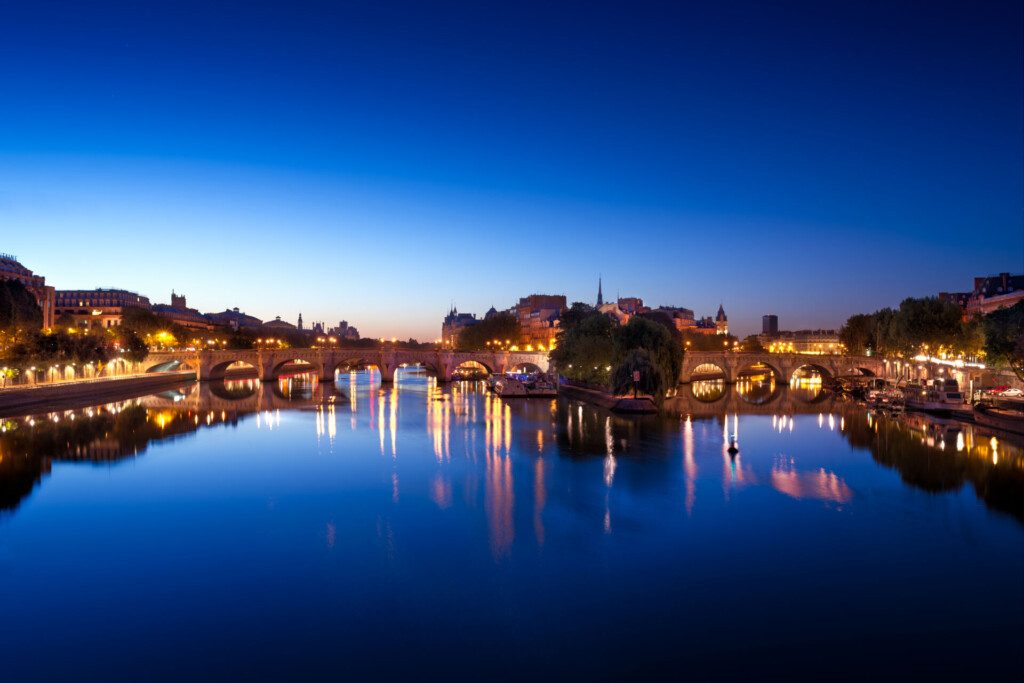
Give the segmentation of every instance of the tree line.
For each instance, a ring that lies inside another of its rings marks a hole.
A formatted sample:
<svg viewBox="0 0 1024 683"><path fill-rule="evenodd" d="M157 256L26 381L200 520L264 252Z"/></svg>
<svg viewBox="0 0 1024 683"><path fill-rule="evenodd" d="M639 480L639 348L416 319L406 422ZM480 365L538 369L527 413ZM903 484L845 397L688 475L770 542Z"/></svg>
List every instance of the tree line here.
<svg viewBox="0 0 1024 683"><path fill-rule="evenodd" d="M850 317L839 331L840 340L850 353L909 358L921 353L954 358L984 358L989 364L1010 367L1024 380L1024 301L984 316L976 316L965 320L960 306L953 302L933 297L905 298L896 309L884 308L869 314L857 314Z"/></svg>

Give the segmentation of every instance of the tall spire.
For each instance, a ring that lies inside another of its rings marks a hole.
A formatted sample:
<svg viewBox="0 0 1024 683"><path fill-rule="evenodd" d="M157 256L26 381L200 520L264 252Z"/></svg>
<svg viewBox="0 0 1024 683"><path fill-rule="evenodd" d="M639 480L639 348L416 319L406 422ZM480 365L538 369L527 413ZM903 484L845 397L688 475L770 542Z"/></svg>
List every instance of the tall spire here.
<svg viewBox="0 0 1024 683"><path fill-rule="evenodd" d="M599 274L599 286L597 298L597 307L603 306L604 300L603 302L602 284L602 279Z"/></svg>

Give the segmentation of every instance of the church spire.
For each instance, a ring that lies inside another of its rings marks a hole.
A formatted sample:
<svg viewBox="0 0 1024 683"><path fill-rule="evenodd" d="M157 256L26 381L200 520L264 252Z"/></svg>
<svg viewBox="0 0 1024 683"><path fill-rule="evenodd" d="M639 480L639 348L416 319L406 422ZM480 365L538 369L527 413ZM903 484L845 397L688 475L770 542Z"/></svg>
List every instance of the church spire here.
<svg viewBox="0 0 1024 683"><path fill-rule="evenodd" d="M602 284L602 279L599 275L599 287L597 297L597 307L603 306L604 300L603 302Z"/></svg>

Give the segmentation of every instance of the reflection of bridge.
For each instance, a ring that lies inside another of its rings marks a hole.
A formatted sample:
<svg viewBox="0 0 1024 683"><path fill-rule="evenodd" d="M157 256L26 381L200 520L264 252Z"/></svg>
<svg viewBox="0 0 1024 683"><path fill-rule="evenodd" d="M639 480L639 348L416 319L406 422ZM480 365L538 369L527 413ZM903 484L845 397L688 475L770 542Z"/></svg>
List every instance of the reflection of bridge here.
<svg viewBox="0 0 1024 683"><path fill-rule="evenodd" d="M503 372L524 366L546 371L549 367L546 353L526 352L470 352L396 349L392 350L368 349L291 349L261 350L211 350L150 353L140 366L143 371L150 371L161 366L177 363L176 368L195 371L198 380L222 379L227 369L235 363L245 364L254 368L260 380L271 381L277 378L286 365L297 363L311 365L310 369L323 381L331 381L339 368L378 367L383 382L392 382L396 368L409 365L420 365L440 381L451 381L453 372L462 365L476 362L492 373Z"/></svg>
<svg viewBox="0 0 1024 683"><path fill-rule="evenodd" d="M874 357L843 355L814 355L791 353L746 353L689 351L685 355L679 382L684 383L702 379L724 378L726 383L735 383L741 374L757 372L759 366L767 366L775 375L777 381L788 383L799 368L808 368L816 370L825 377L832 377L848 375L872 375L882 377L886 376L886 365L879 359Z"/></svg>
<svg viewBox="0 0 1024 683"><path fill-rule="evenodd" d="M311 408L332 403L341 403L347 401L347 397L338 391L333 382L319 382L312 387L311 396L287 396L282 392L276 391L276 385L266 385L256 380L237 380L237 384L242 385L244 390L235 395L218 382L190 384L184 393L166 392L139 398L140 404L150 409L169 409L191 411L199 413L210 411L216 412L245 413L272 411L280 409L294 409ZM245 390L248 383L251 383L251 392Z"/></svg>
<svg viewBox="0 0 1024 683"><path fill-rule="evenodd" d="M736 388L726 386L720 396L711 400L703 400L694 396L689 387L680 387L675 396L665 400L664 409L669 413L681 415L689 415L695 418L718 417L728 414L751 415L831 414L851 405L838 400L829 392L822 392L818 397L811 399L801 398L800 394L782 385L769 396L761 397L755 404L754 397L749 395L745 398Z"/></svg>

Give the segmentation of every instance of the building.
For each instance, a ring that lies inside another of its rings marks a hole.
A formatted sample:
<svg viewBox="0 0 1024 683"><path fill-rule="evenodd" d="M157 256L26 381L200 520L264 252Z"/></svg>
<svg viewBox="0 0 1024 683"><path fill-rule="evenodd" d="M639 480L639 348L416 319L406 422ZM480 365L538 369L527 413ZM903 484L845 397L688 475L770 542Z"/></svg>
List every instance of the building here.
<svg viewBox="0 0 1024 683"><path fill-rule="evenodd" d="M460 333L465 329L478 323L479 321L474 314L464 313L459 313L454 305L442 321L441 336L442 344L453 346L457 345Z"/></svg>
<svg viewBox="0 0 1024 683"><path fill-rule="evenodd" d="M720 305L715 318L716 333L720 335L728 335L729 332L728 327L728 321L722 303Z"/></svg>
<svg viewBox="0 0 1024 683"><path fill-rule="evenodd" d="M55 311L56 301L55 288L45 285L45 277L35 274L21 264L14 256L0 253L0 281L11 280L20 282L35 298L42 311L43 320L42 325L44 329L53 327L56 317Z"/></svg>
<svg viewBox="0 0 1024 683"><path fill-rule="evenodd" d="M147 310L151 310L152 306L148 298L128 290L99 288L91 290L56 290L55 295L55 321L66 316L70 318L73 326L85 329L105 329L121 325L124 311L135 308Z"/></svg>
<svg viewBox="0 0 1024 683"><path fill-rule="evenodd" d="M943 292L938 295L940 299L952 301L963 308L965 320L978 315L986 315L1002 308L1013 306L1018 302L1024 300L1024 275L1012 275L1008 273L1001 273L995 276L981 277L974 278L974 286L972 292L965 292L953 293Z"/></svg>
<svg viewBox="0 0 1024 683"><path fill-rule="evenodd" d="M171 304L155 304L150 309L158 316L189 329L211 330L215 328L215 323L197 310L188 307L186 297L182 295L177 295L172 289Z"/></svg>
<svg viewBox="0 0 1024 683"><path fill-rule="evenodd" d="M778 325L778 316L773 314L767 314L762 316L762 335L773 335L777 334L779 330Z"/></svg>
<svg viewBox="0 0 1024 683"><path fill-rule="evenodd" d="M253 316L240 312L238 307L218 313L208 313L204 315L209 321L218 326L227 327L233 330L248 329L257 329L263 326L263 321Z"/></svg>
<svg viewBox="0 0 1024 683"><path fill-rule="evenodd" d="M627 324L631 316L630 316L619 308L617 303L608 302L597 307L597 311L616 320L621 325Z"/></svg>
<svg viewBox="0 0 1024 683"><path fill-rule="evenodd" d="M565 295L555 295L533 294L526 297L521 298L513 310L520 325L522 341L526 346L537 346L545 349L550 347L554 344L562 312L567 309L567 299Z"/></svg>
<svg viewBox="0 0 1024 683"><path fill-rule="evenodd" d="M263 329L269 331L295 331L299 329L293 324L286 321L282 320L280 316L276 316L274 320L263 323Z"/></svg>
<svg viewBox="0 0 1024 683"><path fill-rule="evenodd" d="M758 335L758 340L765 349L773 353L798 353L815 355L834 354L843 353L845 349L840 341L837 330L818 330L783 331L770 334L764 334Z"/></svg>
<svg viewBox="0 0 1024 683"><path fill-rule="evenodd" d="M649 308L645 307L642 299L638 297L619 297L617 300L617 304L620 310L630 316L636 315L650 310Z"/></svg>
<svg viewBox="0 0 1024 683"><path fill-rule="evenodd" d="M695 318L694 311L681 307L661 306L653 310L667 314L671 319L677 330L681 332L688 331L695 327L697 323Z"/></svg>
<svg viewBox="0 0 1024 683"><path fill-rule="evenodd" d="M328 330L328 334L339 339L358 340L360 336L357 328L350 326L348 322L344 320L339 322L337 327Z"/></svg>
<svg viewBox="0 0 1024 683"><path fill-rule="evenodd" d="M698 334L713 335L719 334L719 327L715 320L710 316L706 316L696 321L695 325L687 330L687 331Z"/></svg>

